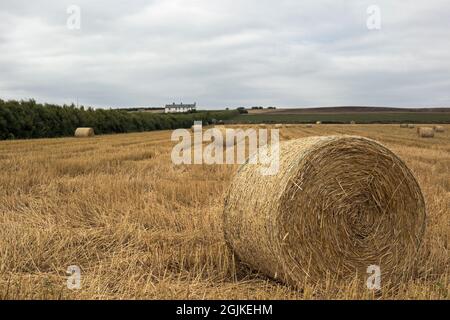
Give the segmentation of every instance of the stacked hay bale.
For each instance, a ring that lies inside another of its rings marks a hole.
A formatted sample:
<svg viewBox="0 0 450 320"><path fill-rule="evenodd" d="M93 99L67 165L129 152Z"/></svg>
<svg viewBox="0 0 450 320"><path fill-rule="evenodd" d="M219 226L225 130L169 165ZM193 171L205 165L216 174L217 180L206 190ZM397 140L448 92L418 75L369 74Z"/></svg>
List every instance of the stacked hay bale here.
<svg viewBox="0 0 450 320"><path fill-rule="evenodd" d="M80 137L78 138L85 137L93 137L95 134L94 129L89 127L80 127L76 129L74 134L75 136L76 137Z"/></svg>
<svg viewBox="0 0 450 320"><path fill-rule="evenodd" d="M434 129L430 127L418 127L417 130L418 136L424 138L433 138L434 136Z"/></svg>
<svg viewBox="0 0 450 320"><path fill-rule="evenodd" d="M385 147L370 139L352 136L330 136L326 137L313 137L281 142L278 173L274 175L261 175L260 171L265 165L243 165L233 180L225 201L224 214L224 231L226 241L241 262L262 273L296 287L301 287L305 280L315 281L322 280L328 275L341 279L352 279L356 273L365 275L368 266L374 264L380 266L385 280L401 276L408 277L425 228L425 202L418 183L403 161Z"/></svg>
<svg viewBox="0 0 450 320"><path fill-rule="evenodd" d="M433 127L435 132L439 132L440 133L444 132L444 127L439 125Z"/></svg>

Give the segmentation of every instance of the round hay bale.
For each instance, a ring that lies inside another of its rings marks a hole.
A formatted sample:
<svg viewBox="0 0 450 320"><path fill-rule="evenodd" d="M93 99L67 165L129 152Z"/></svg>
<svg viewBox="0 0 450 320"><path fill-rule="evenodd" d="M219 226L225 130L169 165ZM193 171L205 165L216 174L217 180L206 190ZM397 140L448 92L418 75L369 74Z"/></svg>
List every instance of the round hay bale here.
<svg viewBox="0 0 450 320"><path fill-rule="evenodd" d="M76 138L77 137L93 137L95 134L94 129L89 127L80 127L76 129L74 134Z"/></svg>
<svg viewBox="0 0 450 320"><path fill-rule="evenodd" d="M415 128L415 125L413 124L408 124L407 127L411 129Z"/></svg>
<svg viewBox="0 0 450 320"><path fill-rule="evenodd" d="M318 125L322 123L321 121L316 121L316 125L317 123Z"/></svg>
<svg viewBox="0 0 450 320"><path fill-rule="evenodd" d="M437 132L441 132L439 133L444 132L444 127L442 126L434 126L434 131Z"/></svg>
<svg viewBox="0 0 450 320"><path fill-rule="evenodd" d="M426 138L433 138L434 136L434 129L430 127L419 127L417 130L419 137Z"/></svg>
<svg viewBox="0 0 450 320"><path fill-rule="evenodd" d="M408 124L400 124L400 127L403 128L408 128Z"/></svg>
<svg viewBox="0 0 450 320"><path fill-rule="evenodd" d="M417 181L403 161L385 147L370 139L352 136L330 136L326 137L312 137L281 142L279 169L278 174L264 177L259 171L264 165L247 164L242 166L233 181L226 197L224 211L224 232L227 243L241 262L260 272L294 286L300 285L305 280L317 281L323 279L328 274L339 279L351 279L357 274L366 275L367 267L372 264L380 266L383 279L403 275L407 277L411 265L424 232L426 215L424 199Z"/></svg>

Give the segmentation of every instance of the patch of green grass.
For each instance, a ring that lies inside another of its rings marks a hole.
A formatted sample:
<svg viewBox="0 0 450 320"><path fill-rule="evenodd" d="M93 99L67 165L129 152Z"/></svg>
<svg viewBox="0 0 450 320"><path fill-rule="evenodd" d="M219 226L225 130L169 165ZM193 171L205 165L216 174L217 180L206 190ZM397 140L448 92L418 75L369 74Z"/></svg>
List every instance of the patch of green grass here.
<svg viewBox="0 0 450 320"><path fill-rule="evenodd" d="M450 113L443 112L429 113L422 112L382 113L375 112L373 113L343 113L327 114L323 113L305 114L241 114L232 118L231 122L242 123L313 123L320 120L323 123L349 123L354 120L357 123L434 123L450 123Z"/></svg>

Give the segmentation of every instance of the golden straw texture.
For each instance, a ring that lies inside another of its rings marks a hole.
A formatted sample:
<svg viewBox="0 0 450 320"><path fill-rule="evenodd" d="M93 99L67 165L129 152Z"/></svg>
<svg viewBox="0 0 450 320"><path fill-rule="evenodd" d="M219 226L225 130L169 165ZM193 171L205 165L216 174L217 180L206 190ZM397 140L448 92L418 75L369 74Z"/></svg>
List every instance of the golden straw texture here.
<svg viewBox="0 0 450 320"><path fill-rule="evenodd" d="M415 178L404 162L388 149L373 140L354 136L331 136L326 137L312 137L282 142L280 153L280 168L277 175L262 176L259 169L264 165L243 165L234 179L226 197L224 212L224 230L226 241L241 262L260 272L294 286L300 286L304 280L317 281L328 275L341 279L353 278L356 273L366 275L367 266L374 264L380 266L384 280L399 276L408 277L410 268L424 231L426 211L423 195Z"/></svg>

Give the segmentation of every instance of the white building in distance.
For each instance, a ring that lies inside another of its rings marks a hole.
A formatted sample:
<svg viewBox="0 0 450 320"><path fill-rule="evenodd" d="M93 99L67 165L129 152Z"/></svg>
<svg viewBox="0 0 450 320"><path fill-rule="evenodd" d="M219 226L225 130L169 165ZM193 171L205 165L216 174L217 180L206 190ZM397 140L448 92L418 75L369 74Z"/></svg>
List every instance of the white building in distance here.
<svg viewBox="0 0 450 320"><path fill-rule="evenodd" d="M186 104L180 103L182 104L176 104L175 103L166 105L165 104L164 113L182 113L186 112L195 111L196 109L196 103L192 104Z"/></svg>

